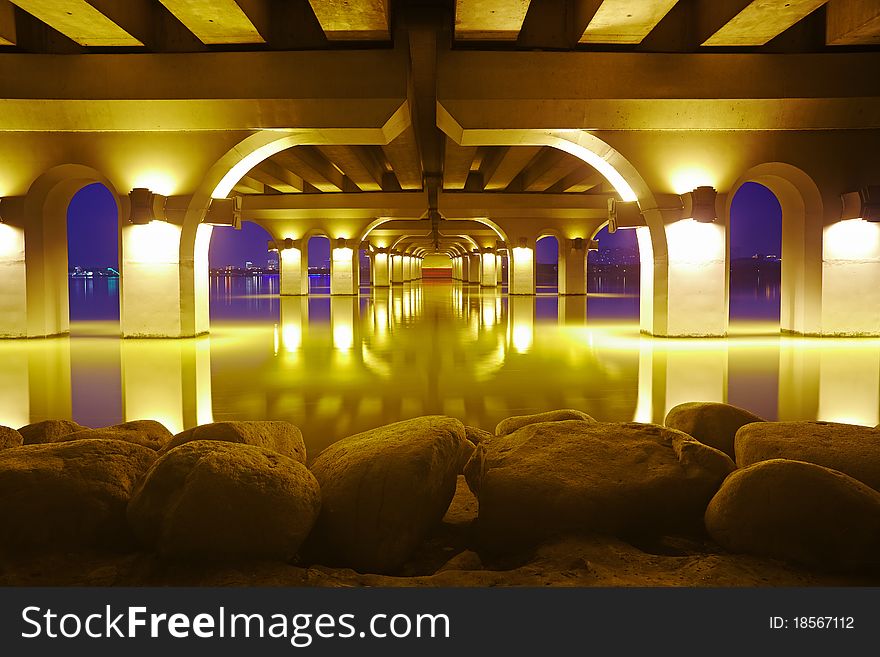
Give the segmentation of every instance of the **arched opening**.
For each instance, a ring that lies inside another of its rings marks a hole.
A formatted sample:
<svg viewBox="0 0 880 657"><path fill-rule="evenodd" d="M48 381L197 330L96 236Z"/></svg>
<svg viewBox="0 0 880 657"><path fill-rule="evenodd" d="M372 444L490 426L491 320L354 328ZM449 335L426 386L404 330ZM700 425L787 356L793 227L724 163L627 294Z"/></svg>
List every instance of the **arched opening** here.
<svg viewBox="0 0 880 657"><path fill-rule="evenodd" d="M331 307L330 298L331 276L331 246L330 239L324 235L313 235L308 240L307 244L308 272L309 282L308 286L309 298L308 302L310 322L329 323Z"/></svg>
<svg viewBox="0 0 880 657"><path fill-rule="evenodd" d="M535 270L536 286L536 294L557 294L559 289L559 242L556 236L546 235L539 238L536 243Z"/></svg>
<svg viewBox="0 0 880 657"><path fill-rule="evenodd" d="M372 271L371 262L367 250L363 248L359 248L358 256L359 274L359 285L360 291L368 293L372 283Z"/></svg>
<svg viewBox="0 0 880 657"><path fill-rule="evenodd" d="M598 242L598 249L588 252L587 277L588 308L587 312L590 319L606 319L618 321L638 321L640 308L640 255L636 230L621 229L611 233L606 225L592 237Z"/></svg>
<svg viewBox="0 0 880 657"><path fill-rule="evenodd" d="M279 264L277 251L267 251L267 244L272 238L269 232L255 222L243 221L239 231L229 227L215 227L212 233L208 255L210 274L210 321L254 321L267 320L277 323L279 315Z"/></svg>
<svg viewBox="0 0 880 657"><path fill-rule="evenodd" d="M116 201L109 189L99 182L82 187L71 199L67 212L67 233L68 293L71 333L91 332L97 328L95 322L112 323L114 334L119 325L119 231Z"/></svg>
<svg viewBox="0 0 880 657"><path fill-rule="evenodd" d="M747 182L738 189L731 203L729 230L730 253L729 262L729 316L732 332L738 332L738 324L750 324L760 329L775 333L779 329L780 309L782 230L782 207L773 192L763 185L753 182Z"/></svg>

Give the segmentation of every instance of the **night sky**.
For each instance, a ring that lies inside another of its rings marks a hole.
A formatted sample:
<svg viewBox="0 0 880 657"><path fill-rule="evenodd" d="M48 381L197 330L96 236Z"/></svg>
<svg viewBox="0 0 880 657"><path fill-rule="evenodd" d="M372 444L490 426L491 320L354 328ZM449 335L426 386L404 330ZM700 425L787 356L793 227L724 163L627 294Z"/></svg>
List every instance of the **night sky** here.
<svg viewBox="0 0 880 657"><path fill-rule="evenodd" d="M115 224L116 207L110 192L100 184L93 184L82 189L72 200L68 212L69 258L70 266L92 267L118 267L118 254ZM767 188L755 183L745 183L736 194L731 209L731 258L747 258L754 254L781 254L781 209L774 195ZM245 221L240 232L229 228L215 228L210 247L209 259L211 268L220 268L229 265L243 267L248 260L258 266L265 266L269 256L267 250L268 232L255 224ZM604 229L598 235L601 249L637 249L634 230L620 230L611 235ZM309 245L309 266L326 266L329 260L329 239L313 239ZM537 246L537 261L541 263L556 262L556 247L553 239L542 239Z"/></svg>

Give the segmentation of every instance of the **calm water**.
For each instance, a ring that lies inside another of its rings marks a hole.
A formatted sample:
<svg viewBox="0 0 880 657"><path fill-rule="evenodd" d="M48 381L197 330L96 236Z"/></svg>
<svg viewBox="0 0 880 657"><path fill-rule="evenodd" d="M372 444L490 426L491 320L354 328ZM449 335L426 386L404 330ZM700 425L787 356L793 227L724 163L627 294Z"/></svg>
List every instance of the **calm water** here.
<svg viewBox="0 0 880 657"><path fill-rule="evenodd" d="M70 417L86 425L99 426L142 417L160 419L174 432L198 423L230 419L285 419L301 426L312 453L338 438L385 423L424 414L447 414L490 430L502 417L564 407L576 407L606 421L660 421L670 407L687 400L726 400L772 419L827 419L874 425L880 421L880 339L788 339L773 334L779 287L752 280L735 289L731 302L757 319L735 323L731 338L692 340L655 339L639 335L637 282L592 281L589 297L559 297L543 286L536 297L508 297L504 291L436 281L371 292L367 287L359 297L330 297L326 277L313 279L312 297L277 297L277 277L212 279L212 334L200 338L179 340L119 340L115 309L115 281L104 279L72 286L72 336L28 341L0 341L0 423L15 426L52 417Z"/></svg>

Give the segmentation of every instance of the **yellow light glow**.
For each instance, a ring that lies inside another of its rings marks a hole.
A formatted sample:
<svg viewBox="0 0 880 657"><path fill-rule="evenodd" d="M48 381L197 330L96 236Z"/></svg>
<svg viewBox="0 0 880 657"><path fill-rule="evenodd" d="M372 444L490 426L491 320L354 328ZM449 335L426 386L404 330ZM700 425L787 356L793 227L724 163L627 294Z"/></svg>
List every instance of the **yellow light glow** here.
<svg viewBox="0 0 880 657"><path fill-rule="evenodd" d="M284 149L294 145L287 139L278 139L262 146L245 156L227 172L216 186L212 193L212 198L226 198L242 177L261 162Z"/></svg>
<svg viewBox="0 0 880 657"><path fill-rule="evenodd" d="M351 248L346 247L342 248L333 248L333 258L334 262L342 262L350 260L352 258L353 252Z"/></svg>
<svg viewBox="0 0 880 657"><path fill-rule="evenodd" d="M636 201L637 197L630 185L616 169L607 161L597 154L580 145L565 139L561 139L553 142L556 147L569 153L582 160L594 168L607 179L621 197L624 202Z"/></svg>
<svg viewBox="0 0 880 657"><path fill-rule="evenodd" d="M6 224L0 223L0 258L7 259L13 259L17 257L24 257L24 251L25 247L24 240L24 231L16 227Z"/></svg>
<svg viewBox="0 0 880 657"><path fill-rule="evenodd" d="M174 176L170 172L159 169L147 169L136 174L132 181L132 188L144 188L161 195L168 196L176 193L177 189Z"/></svg>
<svg viewBox="0 0 880 657"><path fill-rule="evenodd" d="M511 339L514 349L518 353L527 353L531 348L533 341L533 328L531 325L521 324L517 324L513 326Z"/></svg>
<svg viewBox="0 0 880 657"><path fill-rule="evenodd" d="M692 219L685 219L673 223L666 226L669 259L670 263L689 264L700 264L724 258L725 241L724 228L719 224L698 222Z"/></svg>
<svg viewBox="0 0 880 657"><path fill-rule="evenodd" d="M333 330L333 343L336 350L347 351L353 347L354 341L353 327L351 325L342 323L334 323Z"/></svg>
<svg viewBox="0 0 880 657"><path fill-rule="evenodd" d="M177 264L179 260L181 227L176 225L158 221L154 221L148 224L127 226L123 230L123 249L126 262L153 264Z"/></svg>
<svg viewBox="0 0 880 657"><path fill-rule="evenodd" d="M282 325L281 336L281 342L285 351L288 352L294 352L298 350L302 343L302 328L300 323L285 323Z"/></svg>
<svg viewBox="0 0 880 657"><path fill-rule="evenodd" d="M880 224L859 219L851 219L837 222L825 228L823 243L823 257L826 261L833 260L862 261L867 260L877 260L880 256Z"/></svg>
<svg viewBox="0 0 880 657"><path fill-rule="evenodd" d="M705 168L697 165L683 165L685 166L671 168L669 172L669 182L670 186L675 193L680 195L691 191L701 186L707 186L716 187L717 182L715 176Z"/></svg>

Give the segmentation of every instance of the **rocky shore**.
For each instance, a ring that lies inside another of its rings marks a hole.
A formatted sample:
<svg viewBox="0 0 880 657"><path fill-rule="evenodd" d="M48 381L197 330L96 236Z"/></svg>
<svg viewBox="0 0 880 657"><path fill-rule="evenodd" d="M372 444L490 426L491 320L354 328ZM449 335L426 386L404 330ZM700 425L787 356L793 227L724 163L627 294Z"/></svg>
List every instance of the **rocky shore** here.
<svg viewBox="0 0 880 657"><path fill-rule="evenodd" d="M0 585L487 586L757 586L878 585L880 573L880 429L823 422L768 422L742 409L718 403L688 403L670 410L664 425L602 422L572 408L505 419L492 432L443 416L419 417L341 439L312 458L296 425L275 421L213 423L173 435L156 421L144 420L92 429L67 420L50 420L15 429L0 426Z"/></svg>

